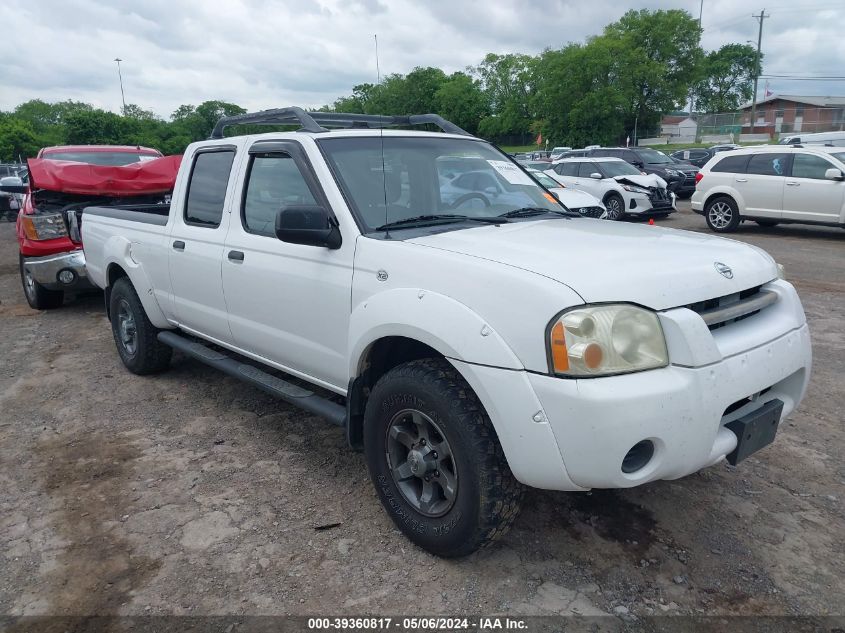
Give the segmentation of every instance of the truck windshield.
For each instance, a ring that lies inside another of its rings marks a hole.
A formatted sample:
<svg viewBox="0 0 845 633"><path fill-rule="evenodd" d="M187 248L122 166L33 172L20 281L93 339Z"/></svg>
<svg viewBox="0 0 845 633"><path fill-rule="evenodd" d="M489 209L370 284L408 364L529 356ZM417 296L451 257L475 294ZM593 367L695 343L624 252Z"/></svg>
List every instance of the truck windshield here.
<svg viewBox="0 0 845 633"><path fill-rule="evenodd" d="M387 136L383 138L369 136L320 139L319 144L336 179L366 232L372 232L381 226L412 218L449 215L476 218L488 218L528 207L559 213L564 208L518 166L489 144L476 140L413 136L407 137ZM472 223L454 225L459 228L479 225Z"/></svg>
<svg viewBox="0 0 845 633"><path fill-rule="evenodd" d="M159 158L160 156L147 153L131 152L81 152L70 151L68 152L55 152L44 154L41 158L52 160L56 160L80 162L96 165L109 166L122 166L138 162Z"/></svg>

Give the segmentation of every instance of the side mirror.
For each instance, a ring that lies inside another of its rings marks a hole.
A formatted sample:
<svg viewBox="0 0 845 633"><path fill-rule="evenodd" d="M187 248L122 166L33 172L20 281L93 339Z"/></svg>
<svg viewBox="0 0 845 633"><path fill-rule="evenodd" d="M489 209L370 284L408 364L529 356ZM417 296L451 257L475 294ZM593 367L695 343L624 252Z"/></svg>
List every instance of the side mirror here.
<svg viewBox="0 0 845 633"><path fill-rule="evenodd" d="M644 163L641 161L634 161L632 164L636 167L641 169L644 167Z"/></svg>
<svg viewBox="0 0 845 633"><path fill-rule="evenodd" d="M836 168L828 168L825 173L825 179L834 180L841 180L845 179L841 170Z"/></svg>
<svg viewBox="0 0 845 633"><path fill-rule="evenodd" d="M603 178L601 174L597 172L594 172L590 174L590 178L600 180Z"/></svg>
<svg viewBox="0 0 845 633"><path fill-rule="evenodd" d="M279 210L276 217L275 231L277 238L284 242L296 244L325 247L331 249L339 249L342 242L340 230L336 220L329 210L319 205L291 205Z"/></svg>

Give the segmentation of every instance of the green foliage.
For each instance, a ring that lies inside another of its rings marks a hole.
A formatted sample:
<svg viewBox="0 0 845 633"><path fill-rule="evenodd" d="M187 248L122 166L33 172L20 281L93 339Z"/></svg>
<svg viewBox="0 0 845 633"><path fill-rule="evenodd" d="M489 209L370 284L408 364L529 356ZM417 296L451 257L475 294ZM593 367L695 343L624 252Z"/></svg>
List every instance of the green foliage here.
<svg viewBox="0 0 845 633"><path fill-rule="evenodd" d="M708 113L735 111L741 104L751 100L753 90L752 85L756 60L756 48L746 44L728 44L707 54L703 61L703 81L697 84L694 93L698 109Z"/></svg>

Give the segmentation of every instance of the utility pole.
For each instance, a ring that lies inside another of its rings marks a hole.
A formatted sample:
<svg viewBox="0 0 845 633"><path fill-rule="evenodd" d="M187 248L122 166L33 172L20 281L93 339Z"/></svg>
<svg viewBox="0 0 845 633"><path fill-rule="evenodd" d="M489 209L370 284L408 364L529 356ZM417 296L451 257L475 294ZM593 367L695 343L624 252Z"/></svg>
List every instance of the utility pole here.
<svg viewBox="0 0 845 633"><path fill-rule="evenodd" d="M701 43L702 23L703 6L704 0L700 0L700 8L698 21L699 35L699 47ZM691 119L693 117L694 107L694 91L695 85L690 88L689 114Z"/></svg>
<svg viewBox="0 0 845 633"><path fill-rule="evenodd" d="M123 61L121 58L115 58L114 60L117 64L119 76L122 101L123 108L122 112L125 116L126 111L126 107L124 91L122 80L122 75L120 66L120 62Z"/></svg>
<svg viewBox="0 0 845 633"><path fill-rule="evenodd" d="M763 24L764 20L768 17L765 12L764 8L759 15L752 15L759 23L758 37L756 55L753 93L752 98L752 103L751 122L750 133L754 134L754 130L756 119L756 102L758 86L758 81L760 73L760 60L762 36Z"/></svg>

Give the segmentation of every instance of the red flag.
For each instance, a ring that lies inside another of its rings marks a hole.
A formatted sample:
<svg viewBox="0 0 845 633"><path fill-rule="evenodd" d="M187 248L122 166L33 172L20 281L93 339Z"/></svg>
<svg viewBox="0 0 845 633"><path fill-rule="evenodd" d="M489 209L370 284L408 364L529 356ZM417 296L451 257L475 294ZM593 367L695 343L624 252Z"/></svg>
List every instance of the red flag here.
<svg viewBox="0 0 845 633"><path fill-rule="evenodd" d="M543 140L541 132L537 137L536 139L536 143L538 146L542 145Z"/></svg>

